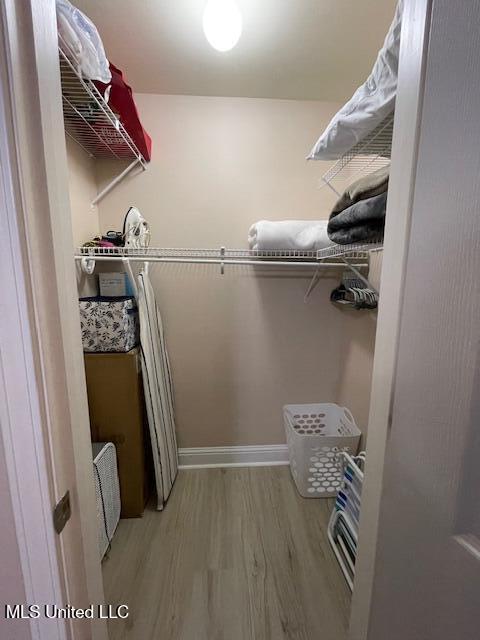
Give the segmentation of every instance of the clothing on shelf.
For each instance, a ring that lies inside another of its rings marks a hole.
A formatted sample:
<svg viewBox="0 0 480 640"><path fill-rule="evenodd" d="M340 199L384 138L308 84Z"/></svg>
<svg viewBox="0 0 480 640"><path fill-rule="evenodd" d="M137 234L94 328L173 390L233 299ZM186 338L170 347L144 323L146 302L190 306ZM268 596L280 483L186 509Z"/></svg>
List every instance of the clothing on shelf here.
<svg viewBox="0 0 480 640"><path fill-rule="evenodd" d="M328 235L331 241L340 244L350 244L362 242L379 242L383 240L386 210L387 194L385 191L379 195L356 202L339 213L332 213L328 225Z"/></svg>
<svg viewBox="0 0 480 640"><path fill-rule="evenodd" d="M170 366L165 340L162 321L151 282L146 271L141 271L138 277L138 305L140 320L140 337L143 383L154 465L157 495L157 509L162 510L171 490L178 471L178 457L173 400L173 390Z"/></svg>
<svg viewBox="0 0 480 640"><path fill-rule="evenodd" d="M250 249L259 251L280 250L314 251L331 245L332 241L328 238L327 229L328 220L315 221L295 220L275 221L261 220L252 225L249 230L248 239Z"/></svg>
<svg viewBox="0 0 480 640"><path fill-rule="evenodd" d="M358 179L347 187L334 206L330 217L334 217L352 205L362 200L368 199L388 191L389 177L389 164Z"/></svg>
<svg viewBox="0 0 480 640"><path fill-rule="evenodd" d="M142 125L131 87L126 83L123 71L117 68L114 64L110 62L109 67L111 78L109 82L95 82L95 84L109 106L115 114L117 114L125 129L146 161L151 161L152 145L152 140ZM115 150L115 142L111 140L112 149Z"/></svg>

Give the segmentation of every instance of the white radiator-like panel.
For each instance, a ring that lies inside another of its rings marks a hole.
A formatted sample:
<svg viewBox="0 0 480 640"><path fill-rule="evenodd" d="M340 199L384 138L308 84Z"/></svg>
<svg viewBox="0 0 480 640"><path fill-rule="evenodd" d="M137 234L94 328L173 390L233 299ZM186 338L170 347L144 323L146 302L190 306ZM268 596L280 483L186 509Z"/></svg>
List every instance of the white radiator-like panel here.
<svg viewBox="0 0 480 640"><path fill-rule="evenodd" d="M93 463L93 467L96 493L99 543L101 558L105 555L114 534L120 518L121 507L119 481L118 477L116 449L113 443L92 443Z"/></svg>

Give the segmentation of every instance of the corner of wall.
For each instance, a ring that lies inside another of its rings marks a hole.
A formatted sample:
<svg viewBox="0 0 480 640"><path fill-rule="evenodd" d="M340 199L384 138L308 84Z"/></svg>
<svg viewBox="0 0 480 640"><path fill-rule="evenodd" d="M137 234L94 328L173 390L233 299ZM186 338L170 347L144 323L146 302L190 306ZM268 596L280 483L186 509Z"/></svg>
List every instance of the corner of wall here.
<svg viewBox="0 0 480 640"><path fill-rule="evenodd" d="M70 204L72 220L72 232L74 248L80 246L100 233L99 216L98 208L91 203L97 193L97 185L95 163L79 145L67 137L66 142L68 170ZM77 284L80 297L96 295L98 291L97 276L89 276L83 273L77 262Z"/></svg>

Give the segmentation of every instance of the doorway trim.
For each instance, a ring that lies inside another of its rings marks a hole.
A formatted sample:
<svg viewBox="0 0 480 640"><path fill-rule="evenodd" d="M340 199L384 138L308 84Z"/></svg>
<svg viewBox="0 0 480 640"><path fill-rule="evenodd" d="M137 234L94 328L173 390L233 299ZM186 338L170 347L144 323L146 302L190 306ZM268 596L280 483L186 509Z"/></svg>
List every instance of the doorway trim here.
<svg viewBox="0 0 480 640"><path fill-rule="evenodd" d="M367 457L363 489L358 548L349 635L349 640L367 640L372 597L385 458L391 421L391 410L394 394L400 324L401 319L410 230L424 88L425 69L428 50L430 19L433 0L404 0L398 82L392 150L392 169L390 173L381 283L381 293L376 334L367 444Z"/></svg>
<svg viewBox="0 0 480 640"><path fill-rule="evenodd" d="M37 497L43 516L35 527L30 520L28 535L43 531L50 542L50 567L42 573L32 564L33 574L24 576L31 587L36 581L45 587L51 580L58 601L80 607L104 603L103 584L98 543L97 518L85 377L81 341L73 247L58 57L55 0L4 0L0 8L0 44L3 48L0 79L8 136L10 197L13 204L7 213L12 226L18 232L12 285L25 295L25 306L21 308L22 328L31 331L23 336L29 371L30 392L38 398L38 410L31 442L43 479ZM69 620L64 634L57 637L79 640L108 640L106 620ZM53 507L68 489L71 495L72 515L61 535L54 534L52 513ZM21 494L21 504L14 503L17 518L22 518L22 510L28 510L34 494ZM24 471L25 460L15 458L9 449L11 469L19 477ZM10 432L17 447L21 431L16 420ZM41 637L52 638L52 621L48 619L50 634ZM14 399L16 407L23 396Z"/></svg>

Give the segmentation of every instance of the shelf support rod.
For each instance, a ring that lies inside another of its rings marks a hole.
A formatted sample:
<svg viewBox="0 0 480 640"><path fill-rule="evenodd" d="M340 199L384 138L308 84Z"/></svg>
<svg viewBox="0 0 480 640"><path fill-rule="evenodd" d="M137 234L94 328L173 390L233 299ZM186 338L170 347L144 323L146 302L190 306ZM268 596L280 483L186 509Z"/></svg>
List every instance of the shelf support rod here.
<svg viewBox="0 0 480 640"><path fill-rule="evenodd" d="M322 178L322 179L325 185L329 187L336 195L338 197L340 197L341 194L334 188L330 181L329 181L323 177Z"/></svg>
<svg viewBox="0 0 480 640"><path fill-rule="evenodd" d="M118 184L130 173L133 168L139 164L141 165L143 170L145 169L140 159L137 158L129 165L116 177L92 200L92 206L96 205L102 199Z"/></svg>
<svg viewBox="0 0 480 640"><path fill-rule="evenodd" d="M321 268L320 270L321 262L316 269L314 274L313 275L307 290L304 296L304 303L307 303L307 301L309 297L317 285L320 279Z"/></svg>
<svg viewBox="0 0 480 640"><path fill-rule="evenodd" d="M378 294L378 291L373 287L369 281L354 265L350 263L343 257L341 257L342 260L349 269L365 284L365 286L372 290L374 292Z"/></svg>
<svg viewBox="0 0 480 640"><path fill-rule="evenodd" d="M131 287L132 288L135 300L139 301L138 300L138 290L136 281L130 262L128 258L123 257L122 262L124 266L125 271L130 281Z"/></svg>

